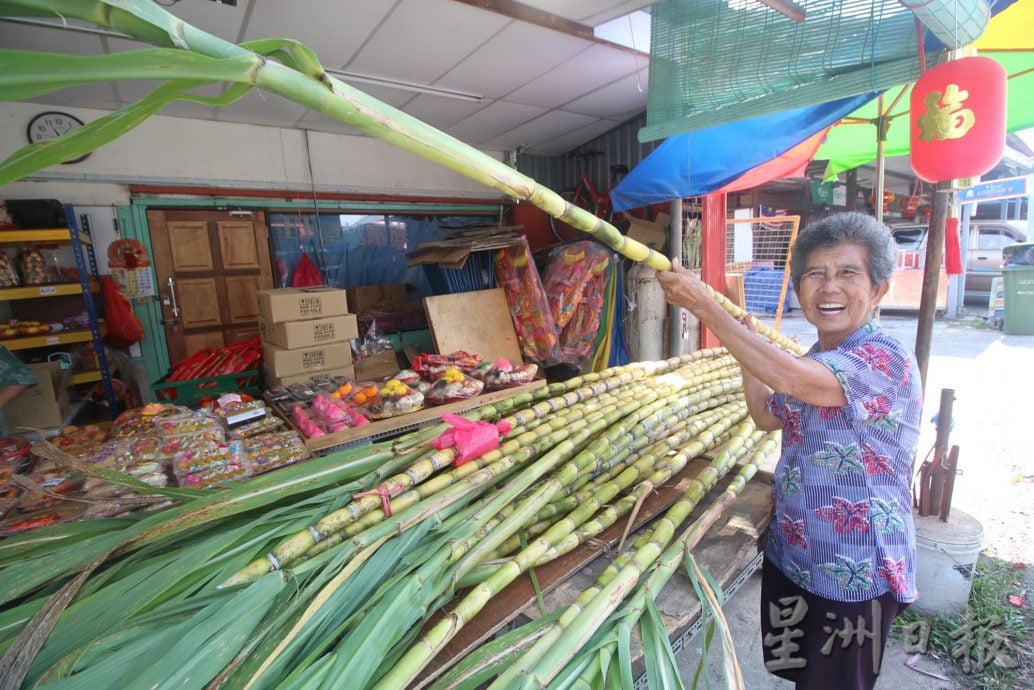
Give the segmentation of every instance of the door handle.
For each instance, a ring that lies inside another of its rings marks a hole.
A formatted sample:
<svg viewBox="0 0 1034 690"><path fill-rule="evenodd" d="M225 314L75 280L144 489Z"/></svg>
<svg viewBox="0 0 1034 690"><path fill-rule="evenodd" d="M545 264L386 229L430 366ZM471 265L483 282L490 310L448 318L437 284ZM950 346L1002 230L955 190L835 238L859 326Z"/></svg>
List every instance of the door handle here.
<svg viewBox="0 0 1034 690"><path fill-rule="evenodd" d="M170 275L167 280L170 294L173 317L178 318L180 314L177 303L174 278Z"/></svg>
<svg viewBox="0 0 1034 690"><path fill-rule="evenodd" d="M977 256L976 258L979 260L986 260L989 258L986 256Z"/></svg>

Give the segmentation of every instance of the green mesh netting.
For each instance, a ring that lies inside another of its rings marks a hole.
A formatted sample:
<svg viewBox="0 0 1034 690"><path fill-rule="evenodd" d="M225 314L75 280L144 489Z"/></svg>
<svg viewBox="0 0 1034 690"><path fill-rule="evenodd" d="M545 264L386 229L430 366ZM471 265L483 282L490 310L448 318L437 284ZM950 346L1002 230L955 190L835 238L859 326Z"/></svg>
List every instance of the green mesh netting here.
<svg viewBox="0 0 1034 690"><path fill-rule="evenodd" d="M647 124L638 135L644 142L728 122L881 89L912 80L919 74L913 14L896 0L796 0L806 11L804 22L797 22L753 0L662 0L652 6L651 56Z"/></svg>

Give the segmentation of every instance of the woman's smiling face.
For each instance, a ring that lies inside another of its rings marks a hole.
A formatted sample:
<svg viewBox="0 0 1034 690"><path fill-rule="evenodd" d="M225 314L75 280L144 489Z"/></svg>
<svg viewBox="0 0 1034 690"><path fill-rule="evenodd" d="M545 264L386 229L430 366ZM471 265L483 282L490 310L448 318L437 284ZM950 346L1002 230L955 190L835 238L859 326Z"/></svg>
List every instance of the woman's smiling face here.
<svg viewBox="0 0 1034 690"><path fill-rule="evenodd" d="M824 350L832 349L867 322L888 288L887 282L872 285L869 275L867 249L850 241L835 245L816 249L808 256L799 282L798 298L805 316L817 329L820 347Z"/></svg>

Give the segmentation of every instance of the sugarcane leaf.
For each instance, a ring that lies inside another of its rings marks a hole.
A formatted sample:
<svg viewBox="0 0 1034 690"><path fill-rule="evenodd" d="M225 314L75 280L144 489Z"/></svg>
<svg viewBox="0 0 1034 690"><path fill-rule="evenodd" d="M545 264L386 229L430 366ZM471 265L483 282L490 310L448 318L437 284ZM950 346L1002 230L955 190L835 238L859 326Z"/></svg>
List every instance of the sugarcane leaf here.
<svg viewBox="0 0 1034 690"><path fill-rule="evenodd" d="M196 527L259 507L265 506L276 500L306 492L364 475L382 463L390 453L372 452L363 448L327 456L257 477L205 498L197 499L183 506L171 508L135 522L126 529L119 532L101 534L31 561L17 562L0 569L0 605L16 599L46 583L76 571L98 555L109 551L116 545L120 551L142 547L153 542L169 539Z"/></svg>
<svg viewBox="0 0 1034 690"><path fill-rule="evenodd" d="M323 80L326 75L317 55L312 49L297 40L285 38L266 38L240 43L241 48L266 56L277 58L279 62L308 76Z"/></svg>
<svg viewBox="0 0 1034 690"><path fill-rule="evenodd" d="M106 555L96 559L67 583L40 608L5 652L0 661L0 688L16 688L20 687L30 667L54 626L70 602L90 575L105 559Z"/></svg>
<svg viewBox="0 0 1034 690"><path fill-rule="evenodd" d="M219 59L187 51L164 48L148 48L140 50L100 55L70 55L37 51L0 49L0 99L7 101L19 101L69 87L99 82L114 82L128 80L195 80L203 83L218 82L241 82L253 84L256 72L263 63L263 58L252 53Z"/></svg>
<svg viewBox="0 0 1034 690"><path fill-rule="evenodd" d="M562 611L556 611L547 615L533 620L480 646L474 651L466 655L450 670L430 686L430 690L476 690L496 675L533 642L560 617Z"/></svg>
<svg viewBox="0 0 1034 690"><path fill-rule="evenodd" d="M623 620L617 627L617 644L618 662L616 665L616 672L620 678L621 685L618 687L629 688L635 687L632 673L631 638L632 623Z"/></svg>
<svg viewBox="0 0 1034 690"><path fill-rule="evenodd" d="M739 666L729 625L718 601L718 597L709 583L707 578L691 552L687 552L685 558L691 581L701 603L702 611L708 611L713 618L713 622L720 633L724 655L722 667L727 688L738 690L744 689L744 682Z"/></svg>
<svg viewBox="0 0 1034 690"><path fill-rule="evenodd" d="M0 567L16 562L36 558L67 547L79 541L95 536L117 531L135 523L135 518L111 518L102 520L84 520L54 525L7 537L0 541Z"/></svg>
<svg viewBox="0 0 1034 690"><path fill-rule="evenodd" d="M643 615L640 621L644 659L650 686L662 690L684 690L676 660L661 617L652 598L646 597Z"/></svg>

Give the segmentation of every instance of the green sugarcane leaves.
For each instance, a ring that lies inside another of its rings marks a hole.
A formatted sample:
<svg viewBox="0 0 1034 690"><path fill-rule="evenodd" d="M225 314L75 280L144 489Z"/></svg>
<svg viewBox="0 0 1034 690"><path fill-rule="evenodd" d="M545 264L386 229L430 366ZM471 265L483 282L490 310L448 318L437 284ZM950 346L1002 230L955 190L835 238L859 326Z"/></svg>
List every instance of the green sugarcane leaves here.
<svg viewBox="0 0 1034 690"><path fill-rule="evenodd" d="M173 77L177 80L212 82L243 82L254 84L256 73L263 63L263 58L251 53L219 59L195 53L167 48L151 48L142 50L103 55L68 55L34 51L0 50L0 100L17 101L49 93L67 87L107 81L138 80L165 80Z"/></svg>

